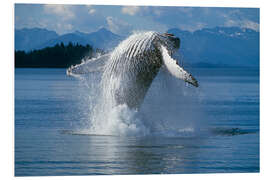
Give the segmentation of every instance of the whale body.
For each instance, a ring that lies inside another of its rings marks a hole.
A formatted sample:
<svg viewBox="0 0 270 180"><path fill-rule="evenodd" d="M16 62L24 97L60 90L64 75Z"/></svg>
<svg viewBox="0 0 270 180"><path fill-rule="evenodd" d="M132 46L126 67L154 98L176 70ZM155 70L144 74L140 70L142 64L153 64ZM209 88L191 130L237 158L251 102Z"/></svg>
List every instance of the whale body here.
<svg viewBox="0 0 270 180"><path fill-rule="evenodd" d="M67 74L72 75L90 73L96 71L103 71L102 78L103 95L109 98L113 98L115 102L115 105L122 104L126 104L131 108L139 108L152 82L162 67L173 76L193 85L193 86L198 87L198 83L195 78L181 67L179 65L171 56L176 50L180 48L180 39L171 34L162 34L152 31L134 34L132 35L118 45L113 51L98 58L89 60L78 65L70 67L67 71Z"/></svg>

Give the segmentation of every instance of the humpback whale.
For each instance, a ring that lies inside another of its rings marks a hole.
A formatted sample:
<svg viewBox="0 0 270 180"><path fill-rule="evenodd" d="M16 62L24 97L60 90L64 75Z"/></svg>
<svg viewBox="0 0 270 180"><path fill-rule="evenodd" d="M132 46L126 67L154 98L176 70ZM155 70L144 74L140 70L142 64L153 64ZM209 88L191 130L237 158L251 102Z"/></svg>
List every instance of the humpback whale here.
<svg viewBox="0 0 270 180"><path fill-rule="evenodd" d="M198 87L198 83L196 79L179 65L171 56L175 52L180 48L180 39L172 34L166 33L162 34L152 31L147 32L135 33L123 41L110 53L101 56L81 63L81 64L73 66L67 69L67 75L73 75L89 73L97 71L102 71L102 77L101 84L103 91L103 96L114 99L115 105L121 104L125 104L132 108L139 108L152 82L161 68L165 69L170 74L175 77L193 85L193 86Z"/></svg>

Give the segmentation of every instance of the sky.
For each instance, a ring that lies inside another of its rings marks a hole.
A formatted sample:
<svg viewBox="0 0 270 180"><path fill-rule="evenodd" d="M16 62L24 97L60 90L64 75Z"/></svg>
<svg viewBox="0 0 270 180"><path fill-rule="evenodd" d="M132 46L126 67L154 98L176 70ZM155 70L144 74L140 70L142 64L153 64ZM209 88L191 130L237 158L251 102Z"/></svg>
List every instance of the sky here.
<svg viewBox="0 0 270 180"><path fill-rule="evenodd" d="M38 27L56 31L59 34L63 34L78 31L89 33L90 32L94 32L103 27L108 29L114 33L121 35L126 35L134 31L147 30L152 30L160 32L165 32L171 28L178 28L182 30L192 31L191 32L204 28L210 28L218 26L248 28L259 31L259 8L237 8L193 7L177 7L155 6L126 6L104 5L69 5L35 4L15 4L15 28L17 29Z"/></svg>

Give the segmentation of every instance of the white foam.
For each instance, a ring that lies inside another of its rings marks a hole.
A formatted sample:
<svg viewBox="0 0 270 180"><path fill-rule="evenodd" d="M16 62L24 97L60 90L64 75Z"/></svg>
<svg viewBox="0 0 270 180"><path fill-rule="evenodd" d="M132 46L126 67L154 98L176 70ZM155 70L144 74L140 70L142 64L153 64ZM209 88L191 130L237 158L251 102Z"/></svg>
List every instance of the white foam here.
<svg viewBox="0 0 270 180"><path fill-rule="evenodd" d="M129 109L125 104L123 105L115 106L107 112L100 116L90 128L89 131L92 134L108 135L127 136L144 136L149 134L150 130L146 127L144 125L139 118L136 117L137 111ZM97 117L92 117L95 118Z"/></svg>
<svg viewBox="0 0 270 180"><path fill-rule="evenodd" d="M125 78L131 78L120 73L116 76L111 76L111 70L115 64L109 62L105 66L101 81L95 81L91 78L86 80L91 93L86 95L90 98L87 103L89 103L89 108L84 111L90 111L89 113L85 113L87 116L88 125L82 128L82 133L90 134L103 135L130 136L146 136L150 135L173 136L180 136L184 134L192 134L194 130L191 123L187 123L184 121L190 121L189 113L183 117L181 117L185 112L178 113L180 110L187 111L187 109L174 108L175 105L179 105L179 101L175 101L176 97L182 98L184 95L184 90L185 86L180 85L174 82L169 84L166 79L166 85L160 89L155 85L159 85L164 74L159 73L157 78L154 81L154 88L151 86L146 98L147 99L139 113L137 109L131 109L125 104L117 105L115 95L120 86L121 87L129 86ZM153 37L153 32L148 33L141 33L132 35L129 39L122 42L111 54L111 58L118 58L120 53L128 49L132 43L140 43L141 48L149 48L149 43ZM133 49L129 48L131 54L134 53L139 53L139 50L134 48ZM143 36L146 39L139 41L137 40ZM172 107L168 112L167 107ZM187 104L187 100L182 102ZM165 48L163 52L167 52ZM178 118L182 118L181 122ZM146 40L148 37L150 40ZM172 63L176 63L173 60ZM129 63L128 61L124 63Z"/></svg>

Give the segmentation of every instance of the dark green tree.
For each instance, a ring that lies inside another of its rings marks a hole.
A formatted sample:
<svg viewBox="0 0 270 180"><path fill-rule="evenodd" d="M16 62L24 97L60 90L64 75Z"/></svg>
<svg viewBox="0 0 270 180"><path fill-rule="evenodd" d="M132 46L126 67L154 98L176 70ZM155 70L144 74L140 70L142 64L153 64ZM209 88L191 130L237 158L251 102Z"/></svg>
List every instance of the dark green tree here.
<svg viewBox="0 0 270 180"><path fill-rule="evenodd" d="M72 65L79 64L84 57L86 57L90 58L94 56L96 52L102 52L102 51L98 49L94 50L92 46L88 44L84 46L81 45L77 43L78 44L72 44L71 42L67 44L69 45L64 45L64 43L57 44L53 47L47 47L43 49L37 50L33 50L29 52L21 51L15 51L15 67L36 67L57 68L66 68Z"/></svg>

